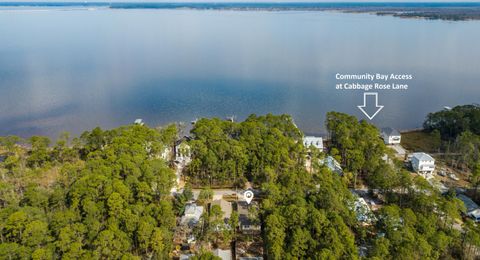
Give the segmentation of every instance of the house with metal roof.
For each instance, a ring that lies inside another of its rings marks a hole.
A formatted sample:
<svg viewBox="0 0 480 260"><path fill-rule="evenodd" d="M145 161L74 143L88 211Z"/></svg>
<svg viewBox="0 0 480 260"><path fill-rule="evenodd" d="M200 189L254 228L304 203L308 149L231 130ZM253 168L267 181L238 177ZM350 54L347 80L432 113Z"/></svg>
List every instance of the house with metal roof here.
<svg viewBox="0 0 480 260"><path fill-rule="evenodd" d="M466 210L466 215L473 219L476 222L480 222L480 208L472 199L467 196L462 194L458 194L457 197L458 199L462 201L465 206Z"/></svg>
<svg viewBox="0 0 480 260"><path fill-rule="evenodd" d="M194 203L190 203L185 206L185 209L184 214L181 219L181 224L183 225L187 225L191 227L196 225L199 222L204 210L204 206L199 206Z"/></svg>
<svg viewBox="0 0 480 260"><path fill-rule="evenodd" d="M323 165L324 165L328 168L333 172L339 174L341 177L343 174L343 170L340 164L336 159L331 156L327 156L323 161Z"/></svg>
<svg viewBox="0 0 480 260"><path fill-rule="evenodd" d="M362 223L363 224L370 224L374 221L376 220L374 214L372 213L370 208L364 198L359 197L358 196L354 202L353 209L356 215L358 221Z"/></svg>
<svg viewBox="0 0 480 260"><path fill-rule="evenodd" d="M386 145L387 144L391 144L389 145L396 144L400 144L401 140L401 135L399 131L390 127L386 127L381 129L381 135Z"/></svg>
<svg viewBox="0 0 480 260"><path fill-rule="evenodd" d="M411 165L414 171L418 173L422 176L426 178L431 178L433 177L433 173L435 169L435 161L433 157L428 154L421 152L417 152L419 153L413 153L411 159Z"/></svg>

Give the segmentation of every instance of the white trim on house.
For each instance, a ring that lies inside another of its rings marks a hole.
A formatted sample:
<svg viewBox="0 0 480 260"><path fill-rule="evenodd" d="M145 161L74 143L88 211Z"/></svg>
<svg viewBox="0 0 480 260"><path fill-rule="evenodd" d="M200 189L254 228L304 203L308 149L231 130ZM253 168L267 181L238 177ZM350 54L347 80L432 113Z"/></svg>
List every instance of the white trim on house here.
<svg viewBox="0 0 480 260"><path fill-rule="evenodd" d="M401 135L399 131L390 127L385 127L387 128L382 128L381 133L381 135L386 145L387 144L400 144L401 142Z"/></svg>
<svg viewBox="0 0 480 260"><path fill-rule="evenodd" d="M306 148L308 148L313 145L316 148L320 150L322 150L324 149L323 142L323 138L321 137L309 136L305 136L303 139L303 143Z"/></svg>
<svg viewBox="0 0 480 260"><path fill-rule="evenodd" d="M433 173L435 169L435 161L433 157L432 157L428 154L421 152L417 152L419 153L414 153L412 154L411 163L413 170L421 175L426 178L430 178L433 177Z"/></svg>

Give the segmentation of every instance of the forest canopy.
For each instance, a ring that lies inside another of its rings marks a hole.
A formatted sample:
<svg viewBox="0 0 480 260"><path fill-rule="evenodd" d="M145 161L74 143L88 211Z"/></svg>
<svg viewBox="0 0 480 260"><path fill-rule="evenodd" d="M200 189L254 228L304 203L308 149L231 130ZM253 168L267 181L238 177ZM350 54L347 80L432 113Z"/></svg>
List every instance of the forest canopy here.
<svg viewBox="0 0 480 260"><path fill-rule="evenodd" d="M443 139L454 139L461 134L467 131L480 136L480 106L476 104L472 104L470 105L465 105L457 106L451 109L446 109L436 112L428 114L423 126L426 131L431 132L435 130L439 131Z"/></svg>
<svg viewBox="0 0 480 260"><path fill-rule="evenodd" d="M155 156L165 144L161 141L165 138L156 130L136 125L105 131L97 128L85 133L68 145L69 139L61 138L52 148L48 148L49 140L45 137L32 137L28 141L32 148L26 150L15 144L20 138L7 137L1 140L8 158L2 163L0 189L0 259L49 259L58 258L71 259L132 258L136 256L167 258L171 250L172 232L175 226L175 217L169 194L173 181L173 172L167 165L165 161Z"/></svg>
<svg viewBox="0 0 480 260"><path fill-rule="evenodd" d="M344 113L328 112L325 124L329 134L329 145L326 151L303 147L302 134L289 115L252 115L242 122L232 122L214 118L198 120L185 141L191 149L191 161L183 171L187 183L204 188L198 200L211 201L213 187L224 185L242 187L248 180L259 193L259 206L256 219L260 225L265 257L272 259L356 259L361 257L375 259L454 259L471 257L480 245L480 229L469 220L459 226L460 212L465 210L453 191L443 195L422 178L405 170L400 163L391 163L381 158L390 153L381 140L379 130L373 125ZM175 178L172 157L164 158L165 150L172 150L178 139L178 129L173 125L157 129L139 125L130 125L110 130L94 129L72 139L65 133L53 144L48 138L35 136L25 140L12 136L0 138L3 160L0 165L0 259L169 259L173 250L173 237L182 208L193 196L190 191L172 196L171 191ZM363 225L354 209L357 196L357 185L366 184L367 191L382 199L382 207L373 213L371 225ZM343 166L343 174L332 172L323 162L328 155L335 159ZM218 207L211 207L206 219L215 224L221 214ZM235 239L235 233L216 235L214 227L207 239ZM211 253L203 252L195 257L201 259L214 259Z"/></svg>

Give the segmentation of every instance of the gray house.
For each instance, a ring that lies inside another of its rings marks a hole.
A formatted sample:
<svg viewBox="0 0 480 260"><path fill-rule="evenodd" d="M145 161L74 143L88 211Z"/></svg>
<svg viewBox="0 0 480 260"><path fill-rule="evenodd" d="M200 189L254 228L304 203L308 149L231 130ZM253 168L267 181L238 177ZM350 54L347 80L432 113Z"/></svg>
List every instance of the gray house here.
<svg viewBox="0 0 480 260"><path fill-rule="evenodd" d="M400 144L401 140L401 135L399 131L390 127L386 127L381 129L381 135L386 145L387 144L391 145L396 144Z"/></svg>

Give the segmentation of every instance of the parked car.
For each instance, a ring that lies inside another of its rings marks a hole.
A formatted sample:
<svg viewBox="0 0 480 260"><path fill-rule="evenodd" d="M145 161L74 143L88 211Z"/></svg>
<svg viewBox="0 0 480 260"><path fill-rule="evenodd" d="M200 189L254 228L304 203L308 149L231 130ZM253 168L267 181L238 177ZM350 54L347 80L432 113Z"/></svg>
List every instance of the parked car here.
<svg viewBox="0 0 480 260"><path fill-rule="evenodd" d="M453 180L458 181L459 179L455 174L451 173L447 176Z"/></svg>
<svg viewBox="0 0 480 260"><path fill-rule="evenodd" d="M447 175L446 171L442 170L440 170L439 172L438 170L438 175L441 176L446 177Z"/></svg>

